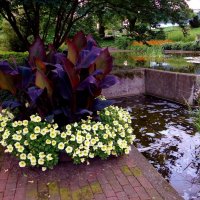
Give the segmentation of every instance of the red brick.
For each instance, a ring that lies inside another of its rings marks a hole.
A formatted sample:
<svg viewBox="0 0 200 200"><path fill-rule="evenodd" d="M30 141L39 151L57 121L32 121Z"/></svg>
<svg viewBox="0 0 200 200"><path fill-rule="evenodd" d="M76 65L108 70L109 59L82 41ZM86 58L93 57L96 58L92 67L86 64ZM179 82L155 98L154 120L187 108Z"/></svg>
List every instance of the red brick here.
<svg viewBox="0 0 200 200"><path fill-rule="evenodd" d="M0 180L0 192L4 192L4 191L6 187L6 181L4 180Z"/></svg>
<svg viewBox="0 0 200 200"><path fill-rule="evenodd" d="M107 198L107 200L118 200L118 198L116 197L111 197Z"/></svg>
<svg viewBox="0 0 200 200"><path fill-rule="evenodd" d="M4 179L2 180L8 179L9 171L5 172L6 171L1 171L0 174L0 180L1 180Z"/></svg>
<svg viewBox="0 0 200 200"><path fill-rule="evenodd" d="M147 193L143 187L134 187L134 189L137 193L140 198L143 199L150 199L150 197Z"/></svg>
<svg viewBox="0 0 200 200"><path fill-rule="evenodd" d="M16 182L10 182L6 183L6 190L15 190L16 188Z"/></svg>
<svg viewBox="0 0 200 200"><path fill-rule="evenodd" d="M128 200L129 199L125 192L123 191L124 192L120 192L116 193L116 194L118 198L118 199L123 200Z"/></svg>
<svg viewBox="0 0 200 200"><path fill-rule="evenodd" d="M158 200L162 199L162 198L158 192L153 188L149 189L146 189L147 192L152 199L154 199Z"/></svg>
<svg viewBox="0 0 200 200"><path fill-rule="evenodd" d="M1 191L0 196L0 200L4 199L3 198L3 193Z"/></svg>
<svg viewBox="0 0 200 200"><path fill-rule="evenodd" d="M104 193L106 196L107 197L111 197L116 196L115 193L110 185L111 184L104 184L106 185L101 185Z"/></svg>
<svg viewBox="0 0 200 200"><path fill-rule="evenodd" d="M95 200L105 200L106 198L107 197L103 194L95 194L95 196L94 194Z"/></svg>
<svg viewBox="0 0 200 200"><path fill-rule="evenodd" d="M138 196L136 192L131 185L127 185L123 186L124 191L127 195L129 198L135 197L139 197Z"/></svg>
<svg viewBox="0 0 200 200"><path fill-rule="evenodd" d="M14 196L7 196L2 198L4 199L2 200L13 200L14 198Z"/></svg>
<svg viewBox="0 0 200 200"><path fill-rule="evenodd" d="M108 184L108 181L105 176L101 173L99 173L98 175L97 173L97 178L100 184Z"/></svg>
<svg viewBox="0 0 200 200"><path fill-rule="evenodd" d="M117 177L117 179L122 186L125 185L129 184L129 182L126 176L122 174L119 174L115 177Z"/></svg>
<svg viewBox="0 0 200 200"><path fill-rule="evenodd" d="M17 188L14 198L14 200L24 200L25 198L25 192L26 194L25 189L26 188Z"/></svg>
<svg viewBox="0 0 200 200"><path fill-rule="evenodd" d="M137 179L133 176L129 176L127 177L129 181L133 188L134 187L141 186L141 185Z"/></svg>
<svg viewBox="0 0 200 200"><path fill-rule="evenodd" d="M145 189L152 189L153 187L149 181L143 176L139 177L137 177L138 180Z"/></svg>
<svg viewBox="0 0 200 200"><path fill-rule="evenodd" d="M4 192L4 197L10 196L14 196L15 195L15 191L17 190L14 189L6 189Z"/></svg>
<svg viewBox="0 0 200 200"><path fill-rule="evenodd" d="M115 180L109 181L109 182L111 186L114 191L115 192L119 192L123 191L123 188L122 187L117 180L116 178Z"/></svg>
<svg viewBox="0 0 200 200"><path fill-rule="evenodd" d="M27 177L23 176L22 176L18 178L17 184L17 188L24 188L27 184Z"/></svg>

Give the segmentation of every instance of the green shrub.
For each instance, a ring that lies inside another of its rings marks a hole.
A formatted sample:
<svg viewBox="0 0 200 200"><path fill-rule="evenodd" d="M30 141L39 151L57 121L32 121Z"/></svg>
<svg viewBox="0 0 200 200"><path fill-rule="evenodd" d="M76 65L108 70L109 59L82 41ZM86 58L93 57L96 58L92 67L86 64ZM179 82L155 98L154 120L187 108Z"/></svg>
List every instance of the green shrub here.
<svg viewBox="0 0 200 200"><path fill-rule="evenodd" d="M127 49L130 45L132 41L132 39L126 36L121 36L123 37L117 37L115 40L115 45L120 49Z"/></svg>
<svg viewBox="0 0 200 200"><path fill-rule="evenodd" d="M172 43L163 45L163 49L166 50L178 50L193 51L199 51L200 49L200 44L199 44L196 42L185 42L187 43L179 42L175 42L177 43Z"/></svg>

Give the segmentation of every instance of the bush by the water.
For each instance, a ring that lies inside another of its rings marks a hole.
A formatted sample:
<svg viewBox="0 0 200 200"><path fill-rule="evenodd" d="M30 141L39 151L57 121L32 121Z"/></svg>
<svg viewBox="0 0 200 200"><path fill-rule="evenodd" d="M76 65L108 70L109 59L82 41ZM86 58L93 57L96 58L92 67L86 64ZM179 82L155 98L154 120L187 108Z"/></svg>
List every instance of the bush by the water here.
<svg viewBox="0 0 200 200"><path fill-rule="evenodd" d="M185 43L181 42L177 42L175 43L171 43L163 45L163 49L166 50L180 50L195 51L200 51L200 44L197 42L189 42Z"/></svg>

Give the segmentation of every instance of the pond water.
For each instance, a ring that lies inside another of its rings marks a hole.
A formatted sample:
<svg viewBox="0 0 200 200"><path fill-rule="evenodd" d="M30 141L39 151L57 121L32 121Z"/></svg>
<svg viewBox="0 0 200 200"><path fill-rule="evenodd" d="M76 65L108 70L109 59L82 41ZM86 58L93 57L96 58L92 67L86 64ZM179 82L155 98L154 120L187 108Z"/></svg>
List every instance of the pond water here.
<svg viewBox="0 0 200 200"><path fill-rule="evenodd" d="M187 200L200 199L200 133L197 132L192 123L192 120L188 111L185 107L171 102L151 97L140 96L124 97L119 99L120 101L119 105L127 108L131 112L132 118L132 122L134 130L134 134L136 135L135 145L138 149L141 152L166 180L170 182L172 186L176 189L183 198Z"/></svg>
<svg viewBox="0 0 200 200"><path fill-rule="evenodd" d="M157 57L153 56L144 56L136 54L133 52L114 52L116 53L112 53L112 54L114 58L114 65L117 67L129 67L133 68L142 67L157 69L169 71L181 72L188 73L200 74L200 64L189 63L185 57L195 56L190 54L178 55L158 55Z"/></svg>

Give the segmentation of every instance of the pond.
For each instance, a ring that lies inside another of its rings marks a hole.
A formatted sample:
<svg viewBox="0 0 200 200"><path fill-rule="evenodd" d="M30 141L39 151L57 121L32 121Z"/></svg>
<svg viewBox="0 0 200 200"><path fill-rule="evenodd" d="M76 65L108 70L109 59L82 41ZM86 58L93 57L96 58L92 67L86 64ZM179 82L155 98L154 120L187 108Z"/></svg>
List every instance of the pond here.
<svg viewBox="0 0 200 200"><path fill-rule="evenodd" d="M187 200L200 199L200 135L193 126L191 117L186 107L163 100L151 97L139 96L133 96L131 97L124 97L119 99L120 101L119 105L127 108L131 112L132 118L132 124L134 129L134 133L136 136L135 145L138 149L149 161L167 181L169 181L182 197Z"/></svg>
<svg viewBox="0 0 200 200"><path fill-rule="evenodd" d="M112 54L114 58L114 65L118 68L124 67L127 68L131 67L132 68L146 67L147 68L158 69L162 70L180 72L189 73L200 74L200 64L189 63L185 57L189 57L193 55L189 54L179 55L158 55L157 57L153 56L144 55L140 55L133 52L113 52Z"/></svg>

